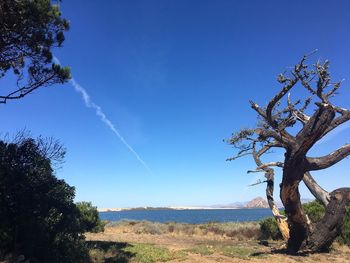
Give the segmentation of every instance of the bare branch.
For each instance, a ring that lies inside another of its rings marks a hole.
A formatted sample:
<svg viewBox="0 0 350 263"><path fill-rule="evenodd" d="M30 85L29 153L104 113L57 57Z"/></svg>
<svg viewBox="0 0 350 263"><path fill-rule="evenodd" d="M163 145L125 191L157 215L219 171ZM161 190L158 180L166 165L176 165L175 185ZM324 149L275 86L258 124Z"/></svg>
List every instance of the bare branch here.
<svg viewBox="0 0 350 263"><path fill-rule="evenodd" d="M259 135L259 140L264 141L265 141L272 138L273 139L285 146L290 146L294 143L294 139L290 136L286 136L286 138L283 133L278 133L272 130L269 130L258 128L254 131Z"/></svg>
<svg viewBox="0 0 350 263"><path fill-rule="evenodd" d="M260 107L260 106L251 100L249 101L251 105L251 106L259 115L265 119L267 119L265 111L261 108Z"/></svg>
<svg viewBox="0 0 350 263"><path fill-rule="evenodd" d="M265 168L273 166L283 168L283 162L267 162L269 163L265 163L257 167L257 169L265 169Z"/></svg>
<svg viewBox="0 0 350 263"><path fill-rule="evenodd" d="M266 180L262 181L260 178L258 181L252 184L248 185L249 186L253 186L257 185L268 182Z"/></svg>
<svg viewBox="0 0 350 263"><path fill-rule="evenodd" d="M294 86L298 81L299 80L297 78L289 79L286 81L288 82L282 89L269 103L266 109L266 119L273 129L278 129L278 123L274 120L272 116L272 112L277 103L290 91L290 89L294 87Z"/></svg>
<svg viewBox="0 0 350 263"><path fill-rule="evenodd" d="M330 196L329 193L320 186L317 183L314 179L309 172L305 172L307 173L304 173L303 181L307 187L316 199L320 201L323 205L325 207L327 206L330 200Z"/></svg>
<svg viewBox="0 0 350 263"><path fill-rule="evenodd" d="M318 108L309 120L299 132L296 137L296 142L298 142L298 155L302 155L306 154L309 149L322 137L324 133L331 123L335 116L335 110L331 105L327 104L319 103Z"/></svg>
<svg viewBox="0 0 350 263"><path fill-rule="evenodd" d="M56 75L54 72L53 74L42 80L34 83L34 84L20 88L4 96L0 96L0 103L2 103L6 104L7 100L10 100L19 99L29 94L40 87L45 85L49 83Z"/></svg>
<svg viewBox="0 0 350 263"><path fill-rule="evenodd" d="M307 163L306 167L307 171L318 170L328 168L337 163L345 158L350 155L350 144L347 144L333 152L325 156L316 158L306 157Z"/></svg>
<svg viewBox="0 0 350 263"><path fill-rule="evenodd" d="M333 120L329 126L324 132L322 136L323 137L330 132L342 124L350 120L350 110L345 109L338 107L334 107L337 112L341 114L342 115L338 117Z"/></svg>
<svg viewBox="0 0 350 263"><path fill-rule="evenodd" d="M257 170L248 170L247 173L250 174L248 173L253 173L266 172L264 170L260 170L256 169Z"/></svg>
<svg viewBox="0 0 350 263"><path fill-rule="evenodd" d="M304 126L310 119L310 117L301 111L297 110L293 111L293 114L298 121L300 121Z"/></svg>

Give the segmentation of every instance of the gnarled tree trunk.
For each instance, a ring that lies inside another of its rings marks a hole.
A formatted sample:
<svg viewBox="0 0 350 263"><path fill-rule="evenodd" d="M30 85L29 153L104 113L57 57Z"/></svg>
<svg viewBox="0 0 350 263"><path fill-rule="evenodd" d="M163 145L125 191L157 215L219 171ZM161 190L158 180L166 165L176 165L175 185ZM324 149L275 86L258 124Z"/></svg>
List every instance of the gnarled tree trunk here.
<svg viewBox="0 0 350 263"><path fill-rule="evenodd" d="M300 62L291 70L290 74L280 74L277 79L282 85L281 89L268 103L266 107L261 107L251 100L251 107L256 111L260 118L258 125L253 129L243 129L232 136L228 142L238 148L239 152L235 158L230 158L230 160L247 155L252 154L258 166L257 171L265 171L265 175L269 174L271 166L283 167L283 175L281 185L280 194L288 219L289 232L288 251L295 254L301 247L317 251L327 249L339 232L343 221L346 203L350 200L348 187L336 190L330 194L316 184L309 172L328 168L350 155L350 144L346 144L325 156L317 157L307 157L308 153L317 142L340 125L350 120L350 110L333 105L330 100L337 92L342 82L332 82L328 71L329 65L328 60L323 63L318 62L310 67L304 63L308 56L304 56ZM326 208L326 214L315 226L311 224L303 210L300 199L299 183L303 180L312 193ZM285 149L285 159L282 165L277 162L262 163L259 157L273 147ZM299 107L301 100L292 102L289 91L298 84L306 89L311 96ZM276 219L280 218L279 213L273 202L271 189L268 176L266 176L268 180L267 195L270 207ZM317 100L313 111L306 110L315 96ZM298 121L302 126L300 130L296 132L294 124ZM257 152L256 145L261 143L261 149ZM283 97L287 97L286 103L281 101ZM313 112L309 117L308 112Z"/></svg>
<svg viewBox="0 0 350 263"><path fill-rule="evenodd" d="M308 235L308 221L306 216L302 208L298 186L303 177L304 172L293 168L296 166L294 165L289 166L287 161L284 167L280 196L285 208L285 210L288 220L290 236L288 240L288 251L292 253L297 252Z"/></svg>
<svg viewBox="0 0 350 263"><path fill-rule="evenodd" d="M345 215L346 207L350 200L350 188L341 188L337 189L330 193L330 201L326 208L326 211L324 216L316 225L313 232L311 234L307 243L307 248L313 251L323 251L328 249L335 239L341 233L341 229L344 219Z"/></svg>

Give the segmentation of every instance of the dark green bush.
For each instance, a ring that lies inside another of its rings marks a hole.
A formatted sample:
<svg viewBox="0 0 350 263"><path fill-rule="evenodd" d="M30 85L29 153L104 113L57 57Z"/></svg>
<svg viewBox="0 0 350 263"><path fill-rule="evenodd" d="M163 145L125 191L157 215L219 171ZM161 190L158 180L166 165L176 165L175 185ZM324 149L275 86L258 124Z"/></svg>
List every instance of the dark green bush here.
<svg viewBox="0 0 350 263"><path fill-rule="evenodd" d="M8 143L0 141L0 256L7 253L22 254L32 262L48 262L59 263L88 262L88 255L83 233L88 229L92 229L97 226L93 224L100 221L95 216L95 221L87 223L86 215L81 213L74 203L75 189L64 181L57 179L51 166L51 159L54 155L58 158L63 158L64 152L59 147L50 152L42 140L22 139L19 143Z"/></svg>
<svg viewBox="0 0 350 263"><path fill-rule="evenodd" d="M80 217L79 222L80 220L80 226L84 231L85 232L93 232L95 233L104 231L104 227L106 223L100 220L99 214L97 208L98 207L92 206L91 202L77 202L76 205L80 212Z"/></svg>
<svg viewBox="0 0 350 263"><path fill-rule="evenodd" d="M259 221L261 234L260 239L273 239L275 240L283 238L279 230L275 219L271 217L263 219L264 220Z"/></svg>
<svg viewBox="0 0 350 263"><path fill-rule="evenodd" d="M276 239L283 238L278 228L277 223L275 219L271 217L272 218L267 218L260 221L261 239ZM319 221L323 217L325 213L325 209L319 201L314 201L302 205L305 212L308 216L311 222L315 223ZM347 207L345 218L343 223L341 235L337 239L338 243L350 245L350 204Z"/></svg>
<svg viewBox="0 0 350 263"><path fill-rule="evenodd" d="M348 205L346 211L346 215L343 224L342 228L342 232L338 239L337 239L339 243L344 244L350 245L350 205Z"/></svg>
<svg viewBox="0 0 350 263"><path fill-rule="evenodd" d="M321 204L321 203L317 201L314 201L303 205L304 210L305 212L308 216L311 221L311 222L315 223L321 219L324 215L325 213L325 209ZM337 239L338 243L350 245L350 205L347 206L347 207L345 216L342 228L341 234Z"/></svg>
<svg viewBox="0 0 350 263"><path fill-rule="evenodd" d="M313 202L306 203L302 205L305 213L306 213L311 222L315 223L319 221L324 215L325 213L325 209L322 204L318 201L311 201Z"/></svg>

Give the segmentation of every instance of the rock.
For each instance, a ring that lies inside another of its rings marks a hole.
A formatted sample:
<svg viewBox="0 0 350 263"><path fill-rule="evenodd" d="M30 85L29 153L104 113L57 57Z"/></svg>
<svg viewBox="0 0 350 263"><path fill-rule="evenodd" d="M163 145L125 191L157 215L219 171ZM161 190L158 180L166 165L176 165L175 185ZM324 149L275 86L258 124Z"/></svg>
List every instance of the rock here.
<svg viewBox="0 0 350 263"><path fill-rule="evenodd" d="M261 197L257 197L250 201L244 206L247 208L269 208L268 202L263 198Z"/></svg>

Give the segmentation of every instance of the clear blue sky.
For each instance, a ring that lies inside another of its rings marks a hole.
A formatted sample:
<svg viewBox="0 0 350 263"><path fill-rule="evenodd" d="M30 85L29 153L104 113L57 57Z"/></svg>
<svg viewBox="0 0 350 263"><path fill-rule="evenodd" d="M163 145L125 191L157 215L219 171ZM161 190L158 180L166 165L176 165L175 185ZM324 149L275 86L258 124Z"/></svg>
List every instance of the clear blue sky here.
<svg viewBox="0 0 350 263"><path fill-rule="evenodd" d="M257 175L247 175L245 171L255 167L250 157L227 163L226 158L234 154L234 150L222 141L241 128L253 126L257 117L247 102L250 98L263 106L279 88L276 79L277 74L296 63L302 55L317 48L319 52L312 59L327 58L331 60L331 71L335 79L347 79L336 102L341 106L350 108L350 1L207 1L191 0L156 1L64 0L61 5L63 16L70 20L71 28L67 34L64 47L55 51L62 64L70 66L74 78L88 93L95 104L99 106L127 142L150 168L150 173L135 156L96 114L94 109L86 107L81 97L69 83L41 89L23 99L0 106L1 132L13 133L25 127L35 135L52 136L62 141L68 150L64 167L57 171L57 175L76 187L76 200L92 201L97 206L106 207L225 204L264 195L264 186L246 187L255 180ZM328 190L349 184L349 161L345 160L328 171L315 174L316 179ZM350 129L345 126L337 134L330 136L313 151L314 156L324 154L349 141ZM278 196L279 173L276 179L276 196ZM303 197L310 197L303 187ZM280 157L282 153L276 153L275 157Z"/></svg>

